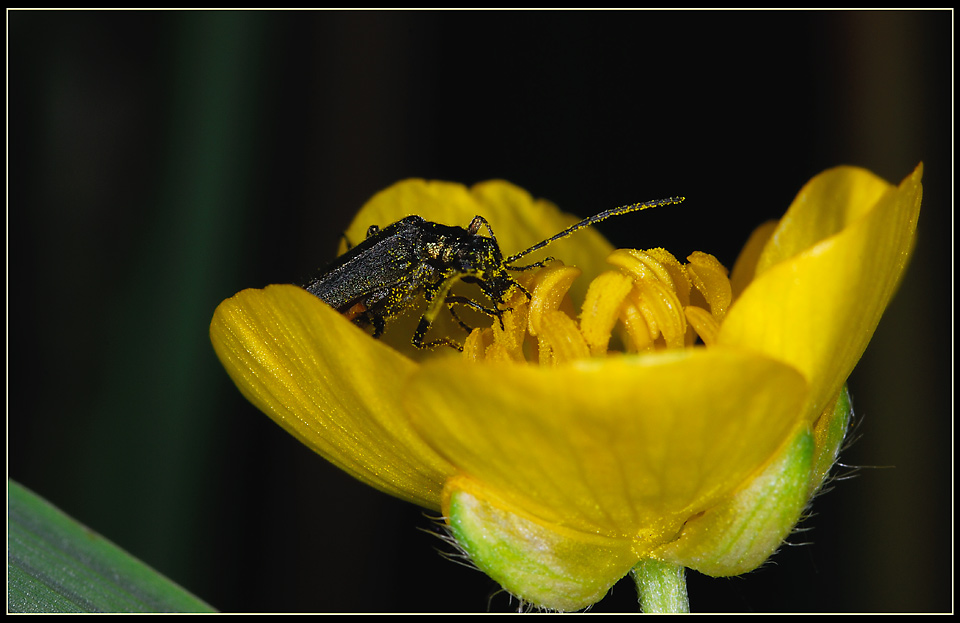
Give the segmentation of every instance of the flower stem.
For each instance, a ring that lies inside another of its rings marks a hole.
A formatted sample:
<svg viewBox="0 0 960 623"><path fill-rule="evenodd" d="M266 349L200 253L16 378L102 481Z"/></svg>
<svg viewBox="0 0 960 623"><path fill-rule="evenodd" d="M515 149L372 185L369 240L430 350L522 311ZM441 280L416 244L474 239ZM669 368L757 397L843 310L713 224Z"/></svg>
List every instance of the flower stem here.
<svg viewBox="0 0 960 623"><path fill-rule="evenodd" d="M637 588L638 598L642 612L647 613L689 613L689 603L685 579L685 570L683 566L666 563L651 559L641 560L631 571Z"/></svg>

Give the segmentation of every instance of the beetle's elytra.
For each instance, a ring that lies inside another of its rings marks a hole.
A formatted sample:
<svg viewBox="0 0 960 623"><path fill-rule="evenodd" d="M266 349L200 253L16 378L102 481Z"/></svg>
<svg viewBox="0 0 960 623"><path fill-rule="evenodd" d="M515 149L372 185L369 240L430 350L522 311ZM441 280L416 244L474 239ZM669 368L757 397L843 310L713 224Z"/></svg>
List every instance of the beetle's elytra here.
<svg viewBox="0 0 960 623"><path fill-rule="evenodd" d="M503 306L506 295L514 287L521 288L529 298L530 294L510 276L510 271L522 271L543 265L547 260L517 267L515 261L582 228L612 217L648 208L680 203L684 197L672 198L633 204L612 209L583 220L551 237L505 259L490 226L482 216L475 216L467 228L430 222L418 216L408 216L382 229L371 225L365 239L319 272L303 287L359 325L374 327L374 338L382 334L388 321L408 307L413 299L423 293L427 307L412 338L412 343L418 348L428 348L444 345L462 349L455 341L445 337L425 342L427 331L442 309L458 304L476 309L502 321ZM493 306L485 306L469 298L450 294L450 289L458 281L476 283ZM488 230L489 237L478 234L482 226Z"/></svg>

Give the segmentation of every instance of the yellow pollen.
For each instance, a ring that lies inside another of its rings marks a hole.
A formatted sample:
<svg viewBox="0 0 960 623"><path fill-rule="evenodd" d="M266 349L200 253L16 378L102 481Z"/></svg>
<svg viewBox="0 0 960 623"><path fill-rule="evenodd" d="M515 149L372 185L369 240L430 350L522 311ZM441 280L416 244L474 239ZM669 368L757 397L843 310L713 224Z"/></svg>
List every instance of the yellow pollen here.
<svg viewBox="0 0 960 623"><path fill-rule="evenodd" d="M684 265L666 250L658 248L649 250L617 249L606 259L614 268L597 276L590 284L578 316L567 292L581 271L556 261L538 270L519 274L516 279L530 295L515 287L506 302L502 328L496 319L489 328L474 330L465 342L463 356L475 361L537 362L543 365L558 365L574 360L611 355L620 352L635 353L694 346L698 340L708 347L713 344L733 296L727 271L713 255L694 251Z"/></svg>

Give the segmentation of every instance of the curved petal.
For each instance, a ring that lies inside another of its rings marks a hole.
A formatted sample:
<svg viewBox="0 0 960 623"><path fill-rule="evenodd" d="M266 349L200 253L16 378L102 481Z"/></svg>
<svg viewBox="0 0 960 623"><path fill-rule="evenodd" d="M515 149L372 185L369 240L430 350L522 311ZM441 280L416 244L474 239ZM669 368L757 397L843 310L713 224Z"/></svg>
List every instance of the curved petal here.
<svg viewBox="0 0 960 623"><path fill-rule="evenodd" d="M799 192L767 242L757 263L756 274L760 274L771 266L795 256L825 239L838 233L871 211L883 195L891 189L891 185L868 170L849 166L840 166L823 172L811 179Z"/></svg>
<svg viewBox="0 0 960 623"><path fill-rule="evenodd" d="M508 368L451 361L425 364L413 377L405 403L421 436L463 473L497 492L504 502L549 523L588 533L634 540L639 553L674 536L683 521L727 495L773 456L797 424L806 384L794 370L770 359L720 348L582 362L552 369L522 366Z"/></svg>
<svg viewBox="0 0 960 623"><path fill-rule="evenodd" d="M778 221L768 221L755 229L751 234L736 260L730 278L733 300L739 298L740 294L749 284L754 279L758 262L761 254L768 241L778 226Z"/></svg>
<svg viewBox="0 0 960 623"><path fill-rule="evenodd" d="M232 379L246 398L304 444L356 478L383 491L428 508L439 509L443 483L454 470L414 433L397 399L417 365L364 333L335 311L299 287L275 284L262 290L247 289L220 304L211 323L210 334L215 351Z"/></svg>
<svg viewBox="0 0 960 623"><path fill-rule="evenodd" d="M897 188L886 184L882 193L877 179L867 171L847 167L831 170L815 178L805 187L761 257L756 277L729 311L719 333L718 344L758 351L797 368L811 383L811 394L805 409L807 421L811 421L834 399L862 354L899 282L913 246L922 190L921 183L922 165Z"/></svg>

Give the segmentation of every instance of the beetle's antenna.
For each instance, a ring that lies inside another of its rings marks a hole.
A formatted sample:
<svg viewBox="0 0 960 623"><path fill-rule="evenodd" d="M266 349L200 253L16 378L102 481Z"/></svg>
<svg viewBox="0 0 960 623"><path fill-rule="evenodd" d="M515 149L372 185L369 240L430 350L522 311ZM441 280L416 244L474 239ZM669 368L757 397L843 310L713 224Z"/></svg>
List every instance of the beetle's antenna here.
<svg viewBox="0 0 960 623"><path fill-rule="evenodd" d="M520 252L505 260L504 264L512 264L517 260L533 252L542 248L555 241L568 236L581 228L595 224L608 218L650 208L682 203L686 197L671 197L666 199L656 200L632 204L610 209L588 218L577 223L548 239L544 240L525 250Z"/></svg>

